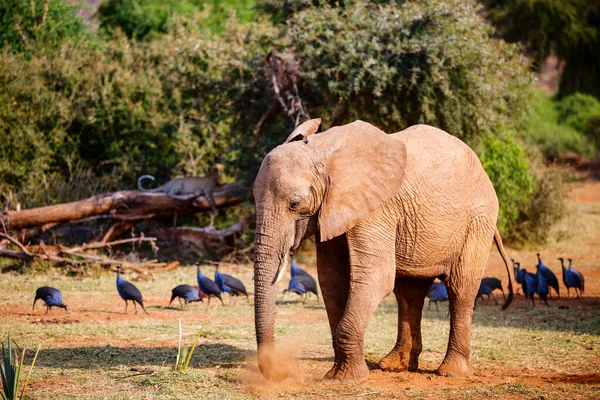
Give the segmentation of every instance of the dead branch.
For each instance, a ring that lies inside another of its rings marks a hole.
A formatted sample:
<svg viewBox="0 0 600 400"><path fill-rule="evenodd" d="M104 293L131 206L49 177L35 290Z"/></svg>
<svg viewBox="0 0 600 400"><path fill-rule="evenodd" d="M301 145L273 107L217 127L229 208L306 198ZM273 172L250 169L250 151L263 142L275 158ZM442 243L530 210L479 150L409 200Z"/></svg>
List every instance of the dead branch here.
<svg viewBox="0 0 600 400"><path fill-rule="evenodd" d="M25 45L28 46L29 44L28 40L22 29L19 21L15 21L15 26Z"/></svg>
<svg viewBox="0 0 600 400"><path fill-rule="evenodd" d="M31 254L26 247L17 240L14 238L6 234L0 233L0 237L2 237L6 239L21 249L21 251L27 255L31 255Z"/></svg>
<svg viewBox="0 0 600 400"><path fill-rule="evenodd" d="M49 7L50 0L46 0L45 4L44 5L44 11L42 17L42 19L39 24L36 25L35 30L39 30L42 26L43 27L46 21L47 16Z"/></svg>
<svg viewBox="0 0 600 400"><path fill-rule="evenodd" d="M234 244L236 239L242 232L245 226L245 222L241 221L230 227L222 230L217 230L211 227L204 228L186 227L160 228L149 228L145 230L146 234L157 238L164 243L166 248L178 248L180 252L195 254L198 256L204 256L211 251L217 252L221 252Z"/></svg>
<svg viewBox="0 0 600 400"><path fill-rule="evenodd" d="M153 237L148 237L140 236L142 237L135 238L123 239L110 242L102 242L85 244L81 246L70 248L65 249L61 248L61 252L65 253L72 254L86 250L104 248L123 244L130 243L137 243L141 244L143 242L156 242L157 238Z"/></svg>
<svg viewBox="0 0 600 400"><path fill-rule="evenodd" d="M306 120L310 119L310 115L300 95L298 84L301 74L300 63L292 57L284 55L280 56L271 51L267 56L265 60L269 66L273 91L277 100L281 106L286 115L291 119L295 126Z"/></svg>
<svg viewBox="0 0 600 400"><path fill-rule="evenodd" d="M28 261L33 259L34 257L25 253L21 252L17 252L9 250L4 249L0 249L0 257L8 258L12 259L16 259L24 261Z"/></svg>
<svg viewBox="0 0 600 400"><path fill-rule="evenodd" d="M274 115L279 105L277 101L274 101L267 111L262 115L254 130L255 137L251 147L255 148L257 146L261 136L265 122L272 116Z"/></svg>
<svg viewBox="0 0 600 400"><path fill-rule="evenodd" d="M270 72L273 89L275 95L278 101L285 113L289 116L289 112L288 108L285 103L280 94L279 86L277 82L276 72L277 66L277 58L273 52L270 52L266 59L270 66ZM293 122L295 120L291 117Z"/></svg>
<svg viewBox="0 0 600 400"><path fill-rule="evenodd" d="M126 269L131 269L141 274L147 274L167 271L177 267L180 262L163 263L159 263L154 260L144 262L139 264L121 260L115 260L93 255L77 253L73 250L90 249L120 244L135 242L154 242L157 238L148 238L142 237L138 238L126 239L105 244L97 243L82 246L72 249L59 249L58 253L76 258L71 258L61 257L48 251L42 241L39 246L41 253L33 253L24 245L14 238L9 235L0 233L0 237L4 238L21 250L20 252L4 249L0 249L0 257L29 261L37 259L49 262L55 264L76 266L95 263L106 265L119 265Z"/></svg>

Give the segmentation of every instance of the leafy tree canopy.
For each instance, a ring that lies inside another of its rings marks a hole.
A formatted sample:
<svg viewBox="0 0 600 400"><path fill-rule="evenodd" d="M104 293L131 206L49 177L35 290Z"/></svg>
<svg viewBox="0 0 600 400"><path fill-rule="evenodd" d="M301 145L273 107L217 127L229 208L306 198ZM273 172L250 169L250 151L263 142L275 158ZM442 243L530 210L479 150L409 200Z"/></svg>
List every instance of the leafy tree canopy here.
<svg viewBox="0 0 600 400"><path fill-rule="evenodd" d="M595 0L479 0L488 9L490 18L501 37L510 42L521 42L538 63L553 53L565 63L560 90L561 96L580 91L600 96L600 3Z"/></svg>

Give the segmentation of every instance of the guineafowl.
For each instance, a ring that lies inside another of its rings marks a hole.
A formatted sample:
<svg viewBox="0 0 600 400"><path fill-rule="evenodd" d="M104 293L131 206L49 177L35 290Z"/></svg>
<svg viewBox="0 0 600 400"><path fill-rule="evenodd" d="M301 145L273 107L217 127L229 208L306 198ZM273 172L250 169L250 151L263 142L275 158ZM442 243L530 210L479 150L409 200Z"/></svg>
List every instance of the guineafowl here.
<svg viewBox="0 0 600 400"><path fill-rule="evenodd" d="M208 305L210 305L211 296L217 297L221 302L224 305L222 298L221 291L218 286L214 281L202 274L200 267L200 263L196 263L197 269L197 280L199 288L201 292L208 296Z"/></svg>
<svg viewBox="0 0 600 400"><path fill-rule="evenodd" d="M231 276L227 274L224 274L218 271L218 265L215 271L215 282L219 287L222 292L226 292L230 294L230 298L237 297L240 293L245 295L249 303L249 298L245 287L243 283L238 279Z"/></svg>
<svg viewBox="0 0 600 400"><path fill-rule="evenodd" d="M294 259L292 259L291 268L290 270L292 278L301 276L306 277L306 282L304 285L307 290L314 293L318 296L317 291L317 284L314 278L306 271L300 267L296 264Z"/></svg>
<svg viewBox="0 0 600 400"><path fill-rule="evenodd" d="M539 253L537 253L538 263L541 273L546 280L548 284L548 286L553 288L556 292L559 300L560 299L559 286L558 280L555 275L542 261Z"/></svg>
<svg viewBox="0 0 600 400"><path fill-rule="evenodd" d="M299 295L303 296L303 303L307 302L309 292L313 293L318 297L318 293L315 281L308 275L297 275L291 279L289 283L288 288L283 291L284 295L287 292L293 292Z"/></svg>
<svg viewBox="0 0 600 400"><path fill-rule="evenodd" d="M535 267L537 268L536 277L536 290L535 290L538 295L544 302L546 306L550 306L548 303L547 299L549 292L549 287L546 279L542 273L541 274L541 269L539 264Z"/></svg>
<svg viewBox="0 0 600 400"><path fill-rule="evenodd" d="M475 307L477 303L477 301L480 297L483 303L483 295L487 295L488 299L487 304L489 304L489 301L490 297L493 297L492 291L494 290L493 288L484 284L482 279L482 281L478 290L475 301ZM494 296L495 304L497 304L496 298Z"/></svg>
<svg viewBox="0 0 600 400"><path fill-rule="evenodd" d="M68 311L67 305L63 304L62 296L61 292L57 289L52 287L44 286L37 289L34 301L32 310L33 310L38 299L42 299L45 303L46 308L46 315L52 307L56 307L63 308Z"/></svg>
<svg viewBox="0 0 600 400"><path fill-rule="evenodd" d="M497 301L495 297L492 292L496 290L500 290L502 292L504 301L506 299L505 296L502 286L501 280L497 278L490 277L486 277L481 280L480 286L485 286L491 289L492 293L491 291L488 296L488 303L489 301L489 295L491 295L494 299L496 305Z"/></svg>
<svg viewBox="0 0 600 400"><path fill-rule="evenodd" d="M564 266L564 258L560 257L557 259L561 261L562 274L563 282L565 286L567 289L568 295L568 299L570 299L570 288L575 288L576 284L577 276L571 271ZM577 289L575 289L575 292L578 297Z"/></svg>
<svg viewBox="0 0 600 400"><path fill-rule="evenodd" d="M202 300L199 295L198 289L190 285L182 284L172 289L172 296L169 305L171 305L172 301L177 297L183 309L187 303L194 302L201 302ZM181 299L184 300L183 304Z"/></svg>
<svg viewBox="0 0 600 400"><path fill-rule="evenodd" d="M535 306L534 297L536 290L536 274L530 273L525 270L526 269L521 269L523 276L522 286L523 292L526 298L526 305L528 302L528 300L531 300L533 306Z"/></svg>
<svg viewBox="0 0 600 400"><path fill-rule="evenodd" d="M579 289L579 293L578 297L583 294L584 290L584 278L582 274L578 271L572 267L572 259L568 257L569 265L569 271L574 274L574 288ZM577 294L577 289L576 292Z"/></svg>
<svg viewBox="0 0 600 400"><path fill-rule="evenodd" d="M137 287L131 283L125 280L121 276L121 268L119 265L117 268L117 275L116 284L118 292L120 296L125 302L126 306L125 313L127 313L128 301L132 301L134 305L135 313L137 314L136 302L140 305L146 314L148 314L144 306L141 293Z"/></svg>
<svg viewBox="0 0 600 400"><path fill-rule="evenodd" d="M284 289L282 293L284 294L288 292L292 292L302 296L303 300L303 304L306 301L304 297L306 295L307 291L301 281L298 277L293 277L290 281L287 289Z"/></svg>
<svg viewBox="0 0 600 400"><path fill-rule="evenodd" d="M448 293L444 283L442 282L434 282L429 290L427 296L429 299L429 310L431 307L431 303L434 302L436 306L436 310L439 311L438 302L442 301L448 301Z"/></svg>

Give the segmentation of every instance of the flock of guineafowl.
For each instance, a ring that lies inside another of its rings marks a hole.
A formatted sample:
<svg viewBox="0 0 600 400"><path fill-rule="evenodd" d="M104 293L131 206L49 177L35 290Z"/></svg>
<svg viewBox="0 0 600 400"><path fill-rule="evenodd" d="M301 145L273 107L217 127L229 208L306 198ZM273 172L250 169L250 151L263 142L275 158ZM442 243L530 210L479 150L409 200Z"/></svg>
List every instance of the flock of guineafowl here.
<svg viewBox="0 0 600 400"><path fill-rule="evenodd" d="M526 305L530 302L535 306L534 298L536 293L546 306L550 306L547 300L550 294L550 287L554 290L560 300L560 292L558 280L555 274L545 265L541 259L540 253L537 253L538 261L536 265L536 273L529 272L525 269L520 267L520 263L512 259L515 279L517 283L521 285L522 291L526 299ZM572 266L572 258L568 258L569 264L568 269L564 264L564 258L561 257L557 259L561 261L563 283L567 289L568 297L570 299L570 289L573 288L578 298L584 293L584 276ZM475 307L478 299L484 300L482 296L487 295L487 303L492 296L496 305L498 303L492 291L500 290L505 298L501 282L499 279L491 277L485 277L481 281L475 301ZM430 309L432 301L438 310L438 302L448 301L448 293L443 282L434 282L427 295Z"/></svg>
<svg viewBox="0 0 600 400"><path fill-rule="evenodd" d="M197 263L197 287L185 284L179 285L172 289L172 294L169 306L177 298L183 308L189 302L200 302L207 297L209 305L211 297L217 297L223 305L222 292L229 293L231 299L244 294L248 300L248 293L243 283L238 279L230 275L222 273L216 267L214 281L204 275L201 271L199 263ZM282 293L292 292L304 297L302 303L306 302L309 293L313 293L318 297L316 281L310 274L301 268L292 259L291 272L291 279L287 289ZM127 313L128 301L132 301L136 314L137 310L136 303L140 305L145 313L148 314L145 308L140 290L132 283L122 278L121 273L121 268L117 267L116 287L119 295L125 302L125 313ZM52 307L64 308L68 310L63 301L61 292L57 289L49 286L44 286L37 289L33 305L34 310L37 300L44 300L47 314Z"/></svg>
<svg viewBox="0 0 600 400"><path fill-rule="evenodd" d="M230 275L222 273L216 268L213 281L202 273L197 262L197 287L185 284L179 285L173 289L170 304L177 298L183 308L187 303L203 301L207 297L209 305L211 297L217 297L223 305L222 292L229 293L231 299L240 295L245 295L248 300L247 290L240 280ZM529 272L512 259L515 279L520 286L528 304L530 300L535 307L535 294L547 305L551 287L560 299L560 290L557 277L542 261L539 253L537 253L536 273ZM292 259L291 270L291 279L287 288L282 293L292 292L302 296L304 304L310 292L318 296L316 281L310 274L301 268ZM122 278L118 266L116 284L118 293L125 302L125 313L127 313L128 302L132 301L136 314L137 310L136 302L147 313L143 303L142 294L136 286ZM564 258L560 257L563 281L570 299L570 289L573 288L578 298L584 293L584 276L573 267L571 258L566 259L570 262L567 269L564 264ZM47 308L46 313L53 307L68 309L63 302L61 292L57 289L48 286L44 286L37 289L33 309L38 299L43 300ZM475 301L475 307L478 300L487 295L487 304L492 297L497 305L497 300L493 293L496 290L500 290L505 298L501 280L491 277L485 277L481 281ZM429 308L433 302L438 310L438 302L448 301L448 292L443 282L434 282L428 292Z"/></svg>

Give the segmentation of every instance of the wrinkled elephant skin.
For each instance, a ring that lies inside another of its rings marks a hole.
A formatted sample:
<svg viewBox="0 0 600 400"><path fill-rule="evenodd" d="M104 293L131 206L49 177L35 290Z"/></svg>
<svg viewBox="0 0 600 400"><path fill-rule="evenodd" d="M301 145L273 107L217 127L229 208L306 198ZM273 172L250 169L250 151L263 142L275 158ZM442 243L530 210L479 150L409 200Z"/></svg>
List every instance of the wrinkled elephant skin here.
<svg viewBox="0 0 600 400"><path fill-rule="evenodd" d="M426 292L436 277L444 281L448 289L450 313L450 330L447 353L437 372L442 375L457 376L470 374L470 330L474 300L489 255L490 245L494 240L508 268L507 260L497 228L498 201L491 183L475 153L460 140L434 127L419 125L388 135L368 123L358 121L315 134L321 120L310 120L299 126L284 143L273 150L265 157L254 186L257 217L255 251L255 320L260 370L269 378L279 380L286 378L286 370L273 365L274 333L275 283L284 271L290 254L304 238L316 234L318 275L331 330L335 363L325 378L360 382L370 375L363 355L364 335L368 322L379 303L393 291L398 303L398 333L396 345L379 364L381 369L399 371L416 370L421 349L421 314ZM512 300L512 286L508 286L510 294L505 307Z"/></svg>

